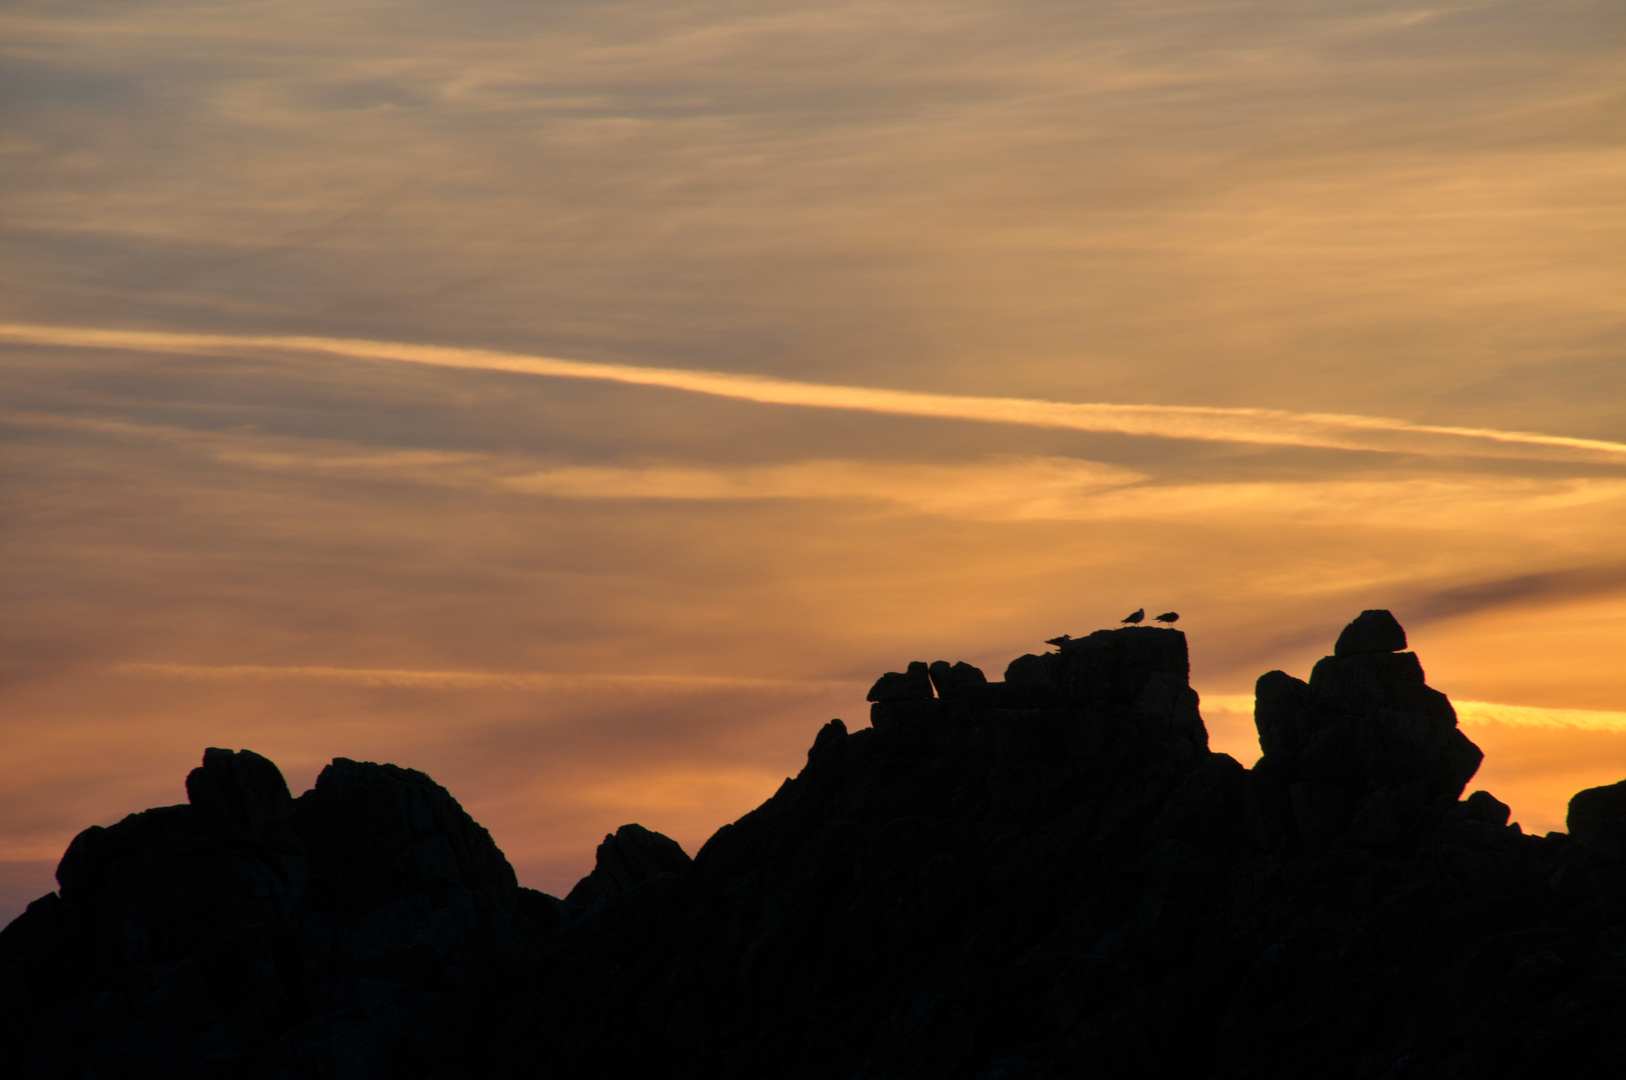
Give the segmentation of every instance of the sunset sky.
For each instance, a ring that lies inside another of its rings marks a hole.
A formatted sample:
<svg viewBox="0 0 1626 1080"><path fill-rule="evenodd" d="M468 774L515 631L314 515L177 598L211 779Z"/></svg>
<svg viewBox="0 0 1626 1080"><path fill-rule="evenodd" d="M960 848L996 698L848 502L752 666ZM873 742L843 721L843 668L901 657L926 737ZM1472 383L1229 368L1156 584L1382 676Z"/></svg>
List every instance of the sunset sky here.
<svg viewBox="0 0 1626 1080"><path fill-rule="evenodd" d="M916 659L969 660L998 678L1009 659L1146 608L1179 610L1214 745L1252 763L1251 687L1272 667L1303 677L1360 609L1390 607L1487 760L1478 777L1530 831L1560 829L1571 792L1626 777L1626 6L1615 0L1418 5L1331 0L803 3L25 0L0 7L0 596L0 920L52 887L55 862L79 829L184 799L183 780L207 746L254 749L279 763L296 794L338 755L424 769L488 827L528 886L567 891L607 831L634 820L696 848L796 772L822 722L868 723L864 695L877 674Z"/></svg>

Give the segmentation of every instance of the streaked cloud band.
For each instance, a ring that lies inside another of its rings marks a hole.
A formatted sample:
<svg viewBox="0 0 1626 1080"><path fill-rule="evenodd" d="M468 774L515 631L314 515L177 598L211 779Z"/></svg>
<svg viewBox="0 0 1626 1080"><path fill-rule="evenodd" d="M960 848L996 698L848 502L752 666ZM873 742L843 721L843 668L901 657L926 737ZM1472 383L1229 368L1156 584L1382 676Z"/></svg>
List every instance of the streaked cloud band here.
<svg viewBox="0 0 1626 1080"><path fill-rule="evenodd" d="M1572 729L1626 733L1626 712L1526 706L1474 701L1455 701L1454 705L1460 721L1469 726L1489 724L1548 729Z"/></svg>
<svg viewBox="0 0 1626 1080"><path fill-rule="evenodd" d="M1179 439L1391 452L1577 458L1626 462L1626 443L1499 429L1418 424L1395 418L1329 413L1301 413L1269 409L1055 402L1031 399L950 395L878 388L819 384L756 375L590 362L471 348L309 336L223 335L0 324L0 341L39 346L86 347L148 352L199 353L283 352L326 355L346 358L650 386L761 403Z"/></svg>
<svg viewBox="0 0 1626 1080"><path fill-rule="evenodd" d="M1626 712L1617 711L1529 706L1469 700L1453 700L1460 724L1470 727L1497 725L1555 730L1583 730L1626 733ZM1202 701L1204 706L1227 712L1252 714L1254 706L1253 695L1204 695Z"/></svg>
<svg viewBox="0 0 1626 1080"><path fill-rule="evenodd" d="M541 672L496 672L350 668L328 666L222 665L128 662L112 666L115 674L201 681L289 680L369 687L474 690L554 691L584 689L704 690L708 689L820 687L842 685L832 681L771 679L750 677L636 673L576 674Z"/></svg>

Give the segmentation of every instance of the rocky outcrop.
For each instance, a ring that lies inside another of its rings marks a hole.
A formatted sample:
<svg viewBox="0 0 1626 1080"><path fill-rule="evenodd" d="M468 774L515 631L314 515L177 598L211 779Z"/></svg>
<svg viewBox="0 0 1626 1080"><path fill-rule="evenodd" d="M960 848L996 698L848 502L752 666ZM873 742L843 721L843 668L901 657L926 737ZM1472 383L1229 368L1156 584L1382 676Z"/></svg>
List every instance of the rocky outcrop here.
<svg viewBox="0 0 1626 1080"><path fill-rule="evenodd" d="M60 890L37 901L0 935L0 991L12 1076L176 1076L452 1074L487 1054L473 1034L537 956L542 919L496 845L445 790L417 771L339 759L322 771L313 790L295 800L274 764L251 752L210 749L186 781L189 804L145 811L108 828L91 827L74 839L57 870Z"/></svg>
<svg viewBox="0 0 1626 1080"><path fill-rule="evenodd" d="M1573 797L1568 807L1567 824L1570 836L1580 845L1595 854L1613 861L1626 860L1626 780L1616 784L1582 791Z"/></svg>
<svg viewBox="0 0 1626 1080"><path fill-rule="evenodd" d="M882 675L867 694L867 701L878 703L883 702L929 700L934 697L934 688L927 663L917 661L909 663L905 672L889 672Z"/></svg>
<svg viewBox="0 0 1626 1080"><path fill-rule="evenodd" d="M673 841L634 824L604 839L593 871L562 901L517 887L502 854L444 791L415 771L338 760L297 800L263 757L212 750L188 781L189 805L150 811L77 837L58 871L61 886L0 934L0 1050L15 1076L1104 1077L1616 1076L1626 1060L1626 783L1576 795L1568 835L1525 836L1488 792L1461 796L1480 759L1387 612L1363 612L1305 682L1277 671L1260 678L1255 712L1264 755L1252 770L1208 749L1182 633L1142 626L1096 633L1012 662L999 682L966 664L916 662L876 683L870 728L824 725L801 772L759 808L715 834L691 861Z"/></svg>
<svg viewBox="0 0 1626 1080"><path fill-rule="evenodd" d="M1395 653L1405 651L1408 644L1405 631L1393 614L1386 610L1379 609L1364 611L1342 631L1334 646L1334 656L1341 657L1370 654Z"/></svg>
<svg viewBox="0 0 1626 1080"><path fill-rule="evenodd" d="M612 900L664 875L680 875L691 866L691 859L674 840L636 824L628 824L607 836L597 850L594 870L574 887L565 899L567 904L577 908L587 908L601 901Z"/></svg>
<svg viewBox="0 0 1626 1080"><path fill-rule="evenodd" d="M1254 769L1255 785L1267 807L1266 820L1278 841L1289 851L1323 845L1351 831L1364 844L1380 846L1405 839L1427 806L1444 797L1455 801L1478 768L1483 754L1458 728L1455 712L1445 695L1427 686L1422 667L1415 653L1405 652L1406 634L1389 611L1365 611L1340 634L1334 653L1315 664L1308 684L1276 670L1261 677L1256 685L1256 718L1263 756Z"/></svg>

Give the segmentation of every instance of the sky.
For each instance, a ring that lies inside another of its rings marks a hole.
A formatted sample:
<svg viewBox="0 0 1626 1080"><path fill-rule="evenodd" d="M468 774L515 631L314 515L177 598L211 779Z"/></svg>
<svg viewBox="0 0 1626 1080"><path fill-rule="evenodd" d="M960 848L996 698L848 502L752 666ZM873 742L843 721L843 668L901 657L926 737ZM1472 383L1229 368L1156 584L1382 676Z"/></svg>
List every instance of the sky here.
<svg viewBox="0 0 1626 1080"><path fill-rule="evenodd" d="M1570 793L1626 775L1626 9L1615 0L1419 4L1307 0L811 3L24 0L0 5L0 750L0 919L52 888L55 863L78 830L176 801L205 747L252 748L279 763L296 794L335 756L422 768L490 829L526 884L561 894L588 869L603 834L631 820L672 835L689 850L774 792L831 716L862 727L874 677L918 658L1003 666L1053 636L1108 627L1133 609L1179 610L1214 747L1252 763L1251 687L1270 668L1303 676L1359 610L1389 607L1487 759L1472 785L1502 797L1528 832L1561 829Z"/></svg>

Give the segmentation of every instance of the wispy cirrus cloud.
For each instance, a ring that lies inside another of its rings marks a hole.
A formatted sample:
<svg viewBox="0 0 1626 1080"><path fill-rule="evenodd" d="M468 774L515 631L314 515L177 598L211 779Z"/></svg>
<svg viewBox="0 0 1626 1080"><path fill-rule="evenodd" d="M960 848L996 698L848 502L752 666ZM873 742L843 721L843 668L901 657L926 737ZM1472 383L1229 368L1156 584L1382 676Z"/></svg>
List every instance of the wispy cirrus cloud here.
<svg viewBox="0 0 1626 1080"><path fill-rule="evenodd" d="M1479 456L1521 456L1626 462L1626 443L1522 431L1415 423L1396 418L1272 409L1059 402L1032 399L938 394L870 387L821 384L759 375L591 362L471 348L298 335L282 336L206 334L0 324L0 340L30 345L102 348L142 352L203 354L276 353L318 354L351 359L649 386L759 403L1163 438L1372 451Z"/></svg>
<svg viewBox="0 0 1626 1080"><path fill-rule="evenodd" d="M669 460L587 463L525 453L366 445L339 439L211 430L93 418L14 413L2 417L9 424L166 445L188 456L254 472L302 475L326 482L372 480L560 500L694 502L809 500L885 503L905 512L984 522L1048 521L1271 522L1281 525L1353 525L1466 534L1489 529L1534 540L1561 522L1574 536L1593 535L1606 544L1626 500L1626 480L1609 477L1525 477L1436 472L1401 479L1362 476L1313 480L1174 480L1119 466L1075 457L998 454L958 461L815 458L759 465ZM1409 605L1415 619L1435 619L1547 594L1573 596L1626 581L1619 567L1611 564L1487 578L1429 593Z"/></svg>
<svg viewBox="0 0 1626 1080"><path fill-rule="evenodd" d="M736 688L782 688L838 685L830 680L788 679L681 674L442 671L436 670L353 668L312 665L210 665L179 663L128 662L112 665L115 675L220 682L275 680L324 683L350 686L466 690L507 690L549 692L576 690L603 690L669 693L686 689L701 690Z"/></svg>

